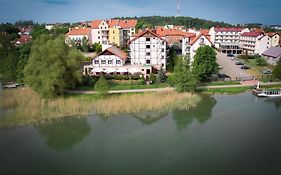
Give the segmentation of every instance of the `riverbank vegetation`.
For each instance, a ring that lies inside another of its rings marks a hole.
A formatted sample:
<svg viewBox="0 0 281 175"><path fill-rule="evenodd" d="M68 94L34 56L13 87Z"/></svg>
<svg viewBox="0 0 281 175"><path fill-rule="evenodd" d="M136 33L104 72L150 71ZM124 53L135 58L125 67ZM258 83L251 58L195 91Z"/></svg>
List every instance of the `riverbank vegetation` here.
<svg viewBox="0 0 281 175"><path fill-rule="evenodd" d="M77 95L45 99L40 97L36 92L29 88L17 88L19 89L7 90L2 91L0 103L0 108L4 111L3 116L1 113L0 122L0 128L17 126L31 124L43 123L47 121L55 119L58 120L67 117L84 117L93 112L95 112L104 116L109 116L114 114L127 113L139 113L153 111L166 112L173 109L188 109L196 105L200 101L200 97L197 95L186 93L169 92L157 93L126 94L118 95L106 95L101 97L99 94L91 95Z"/></svg>

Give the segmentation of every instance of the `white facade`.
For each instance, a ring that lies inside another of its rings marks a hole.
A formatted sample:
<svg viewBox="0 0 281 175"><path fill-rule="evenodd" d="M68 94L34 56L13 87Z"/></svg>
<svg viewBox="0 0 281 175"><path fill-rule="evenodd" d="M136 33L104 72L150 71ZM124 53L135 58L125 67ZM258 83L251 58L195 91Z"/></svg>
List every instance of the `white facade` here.
<svg viewBox="0 0 281 175"><path fill-rule="evenodd" d="M254 33L249 32L251 33L241 35L240 39L240 43L243 49L244 53L253 54L258 54L260 55L269 48L271 47L271 38L261 33L259 34L254 35Z"/></svg>
<svg viewBox="0 0 281 175"><path fill-rule="evenodd" d="M97 43L101 44L101 39L99 33L99 29L91 29L91 38L92 44Z"/></svg>
<svg viewBox="0 0 281 175"><path fill-rule="evenodd" d="M271 37L271 47L274 47L279 45L280 43L279 44L280 40L280 35L276 33L276 34Z"/></svg>
<svg viewBox="0 0 281 175"><path fill-rule="evenodd" d="M67 36L68 40L78 41L82 41L84 37L85 38L86 38L88 41L89 37L88 35L69 35Z"/></svg>
<svg viewBox="0 0 281 175"><path fill-rule="evenodd" d="M189 38L184 38L182 42L182 55L187 56L189 56L191 61L192 62L196 53L196 52L199 47L207 45L211 47L212 45L211 41L204 35L201 33L194 38L193 39Z"/></svg>
<svg viewBox="0 0 281 175"><path fill-rule="evenodd" d="M125 44L129 41L131 36L136 33L135 28L135 26L130 27L126 27L128 20L101 20L99 21L94 21L99 24L98 25L92 26L91 33L92 40L92 44L96 43L103 44L108 44L109 42L109 38L110 34L109 32L109 28L119 28L121 32L120 31L120 36L122 37L121 41ZM114 23L114 25L111 24ZM120 22L120 26L119 24ZM124 24L124 28L123 26Z"/></svg>
<svg viewBox="0 0 281 175"><path fill-rule="evenodd" d="M152 31L146 31L141 34L135 38L130 41L130 47L129 45L130 50L130 54L131 64L134 65L159 65L163 67L164 68L166 68L167 52L166 47L167 49L167 43L161 38L155 35Z"/></svg>
<svg viewBox="0 0 281 175"><path fill-rule="evenodd" d="M192 62L194 57L196 53L196 52L199 47L207 45L211 47L212 45L212 44L208 38L204 35L199 35L199 36L195 42L194 40L191 44L190 51L190 57Z"/></svg>
<svg viewBox="0 0 281 175"><path fill-rule="evenodd" d="M101 55L97 56L97 57L93 59L93 67L120 67L124 65L125 64L125 60L124 60L119 57L115 55Z"/></svg>
<svg viewBox="0 0 281 175"><path fill-rule="evenodd" d="M45 25L45 29L50 30L54 29L56 27L53 25Z"/></svg>
<svg viewBox="0 0 281 175"><path fill-rule="evenodd" d="M250 32L250 31L247 27L246 29L238 28L218 28L212 27L209 32L210 36L210 41L216 45L217 47L222 43L239 43L240 39L240 35L245 32Z"/></svg>
<svg viewBox="0 0 281 175"><path fill-rule="evenodd" d="M263 36L263 37L258 38L256 42L255 51L254 53L257 54L261 55L264 52L269 48L271 47L271 38L267 36Z"/></svg>

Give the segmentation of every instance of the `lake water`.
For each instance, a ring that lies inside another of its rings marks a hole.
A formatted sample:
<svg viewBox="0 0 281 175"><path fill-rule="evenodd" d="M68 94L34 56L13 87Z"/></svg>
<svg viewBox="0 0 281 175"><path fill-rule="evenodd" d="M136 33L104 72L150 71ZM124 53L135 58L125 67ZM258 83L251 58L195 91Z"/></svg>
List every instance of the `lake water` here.
<svg viewBox="0 0 281 175"><path fill-rule="evenodd" d="M0 175L10 175L24 174L31 175L42 175L47 174L54 175L71 174L82 175L86 174L97 175L124 174L161 175L175 175L179 174L202 175L220 174L229 175L281 175L281 100L267 100L256 97L250 94L240 94L238 95L216 95L207 97L196 107L187 111L173 111L167 114L153 113L114 116L109 118L103 118L94 114L88 118L78 119L66 119L62 121L49 123L41 126L30 127L22 127L0 130Z"/></svg>

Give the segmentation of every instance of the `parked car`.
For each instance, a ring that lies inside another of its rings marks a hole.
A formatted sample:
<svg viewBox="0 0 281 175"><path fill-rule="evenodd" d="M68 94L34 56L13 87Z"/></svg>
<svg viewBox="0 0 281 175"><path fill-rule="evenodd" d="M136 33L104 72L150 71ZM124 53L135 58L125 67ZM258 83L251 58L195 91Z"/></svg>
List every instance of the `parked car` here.
<svg viewBox="0 0 281 175"><path fill-rule="evenodd" d="M251 69L249 66L243 65L239 68L244 69Z"/></svg>
<svg viewBox="0 0 281 175"><path fill-rule="evenodd" d="M234 57L234 55L232 54L227 54L227 57Z"/></svg>
<svg viewBox="0 0 281 175"><path fill-rule="evenodd" d="M230 76L226 74L222 73L223 74L218 74L218 78L230 78Z"/></svg>
<svg viewBox="0 0 281 175"><path fill-rule="evenodd" d="M244 65L244 63L240 61L236 61L235 64L238 65Z"/></svg>
<svg viewBox="0 0 281 175"><path fill-rule="evenodd" d="M218 68L220 69L224 68L223 67L219 65Z"/></svg>
<svg viewBox="0 0 281 175"><path fill-rule="evenodd" d="M272 71L270 70L265 70L264 69L263 74L272 74Z"/></svg>

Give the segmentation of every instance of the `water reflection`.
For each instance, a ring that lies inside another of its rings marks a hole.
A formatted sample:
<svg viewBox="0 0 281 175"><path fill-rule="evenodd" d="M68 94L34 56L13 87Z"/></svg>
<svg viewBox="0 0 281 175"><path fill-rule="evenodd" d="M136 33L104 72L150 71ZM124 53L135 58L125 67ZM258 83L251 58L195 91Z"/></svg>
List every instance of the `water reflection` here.
<svg viewBox="0 0 281 175"><path fill-rule="evenodd" d="M176 124L178 129L184 129L195 120L201 124L202 124L207 121L211 118L212 110L216 104L217 102L215 98L208 96L202 96L202 98L201 102L197 104L197 106L188 110L176 110L172 111L173 116L173 120L174 120Z"/></svg>
<svg viewBox="0 0 281 175"><path fill-rule="evenodd" d="M167 113L165 112L147 112L147 113L131 114L131 116L137 119L142 122L142 123L146 125L150 125L154 123L160 119L161 118L167 115Z"/></svg>
<svg viewBox="0 0 281 175"><path fill-rule="evenodd" d="M90 133L91 129L85 117L80 119L76 118L72 118L70 119L65 119L61 121L55 121L46 123L42 125L36 127L40 135L43 139L46 145L50 148L61 151L68 150L72 148L75 145L83 141L84 138Z"/></svg>
<svg viewBox="0 0 281 175"><path fill-rule="evenodd" d="M276 110L278 110L281 106L281 98L279 97L275 97L277 98L263 98L263 102L264 101L268 103L274 103Z"/></svg>

